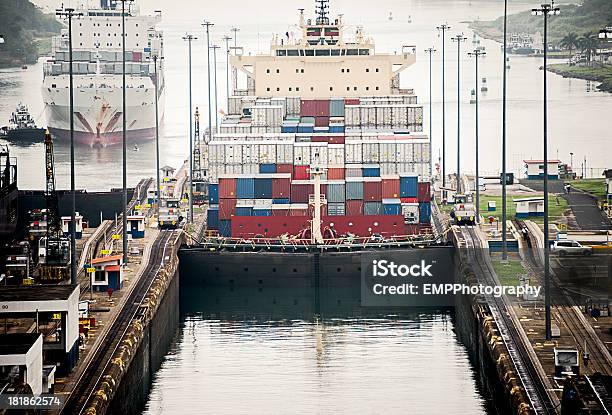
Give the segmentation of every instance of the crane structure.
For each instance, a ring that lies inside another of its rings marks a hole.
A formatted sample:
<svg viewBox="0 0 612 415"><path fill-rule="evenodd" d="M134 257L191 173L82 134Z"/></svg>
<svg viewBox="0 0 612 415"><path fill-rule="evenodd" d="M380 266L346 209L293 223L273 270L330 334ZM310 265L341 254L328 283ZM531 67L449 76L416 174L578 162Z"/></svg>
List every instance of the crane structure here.
<svg viewBox="0 0 612 415"><path fill-rule="evenodd" d="M193 176L192 181L193 202L199 204L203 204L208 196L208 189L206 177L206 170L203 166L207 164L202 162L202 151L200 129L200 114L197 106L194 115L194 125L193 148L192 159L193 163L192 172Z"/></svg>

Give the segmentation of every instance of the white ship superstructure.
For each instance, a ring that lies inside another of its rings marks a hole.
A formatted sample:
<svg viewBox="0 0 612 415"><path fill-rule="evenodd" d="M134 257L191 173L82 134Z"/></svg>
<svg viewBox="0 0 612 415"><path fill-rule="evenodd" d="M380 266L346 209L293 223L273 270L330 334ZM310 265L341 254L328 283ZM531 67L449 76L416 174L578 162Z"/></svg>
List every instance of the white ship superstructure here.
<svg viewBox="0 0 612 415"><path fill-rule="evenodd" d="M83 6L75 11L83 15L73 19L72 25L75 141L92 146L105 146L122 142L122 76L123 72L122 51L121 2L109 0L100 0L99 6L94 8ZM153 56L158 56L157 67L160 120L163 116L165 91L162 31L155 29L162 15L146 16L140 15L138 4L126 3L125 29L126 33L126 99L127 135L128 141L141 141L155 138L155 89ZM58 139L70 138L69 75L68 29L63 29L60 36L53 38L53 57L44 65L44 81L42 90L49 130Z"/></svg>

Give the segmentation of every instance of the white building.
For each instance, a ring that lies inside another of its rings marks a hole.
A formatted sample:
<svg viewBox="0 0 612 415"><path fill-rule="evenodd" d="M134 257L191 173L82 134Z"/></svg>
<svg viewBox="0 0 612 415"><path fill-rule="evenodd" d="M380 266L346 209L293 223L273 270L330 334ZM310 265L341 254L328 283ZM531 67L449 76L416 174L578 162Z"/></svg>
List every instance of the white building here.
<svg viewBox="0 0 612 415"><path fill-rule="evenodd" d="M11 383L23 383L27 384L31 387L33 395L39 396L43 391L43 359L42 355L43 337L41 333L12 333L10 334L0 334L0 379L6 379Z"/></svg>
<svg viewBox="0 0 612 415"><path fill-rule="evenodd" d="M527 179L534 180L542 180L544 177L544 160L524 160L525 171L525 175ZM553 159L548 161L548 179L559 179L559 167L561 160Z"/></svg>

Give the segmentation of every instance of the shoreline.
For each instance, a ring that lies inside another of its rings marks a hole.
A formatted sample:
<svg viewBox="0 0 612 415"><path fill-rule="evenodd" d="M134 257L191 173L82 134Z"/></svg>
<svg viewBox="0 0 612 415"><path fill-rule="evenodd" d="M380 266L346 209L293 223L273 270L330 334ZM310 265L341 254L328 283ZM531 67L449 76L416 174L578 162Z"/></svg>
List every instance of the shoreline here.
<svg viewBox="0 0 612 415"><path fill-rule="evenodd" d="M612 66L609 65L604 67L590 67L570 66L567 64L554 64L546 66L548 71L564 77L565 78L570 78L586 80L597 82L599 83L596 88L600 91L610 93L612 93Z"/></svg>

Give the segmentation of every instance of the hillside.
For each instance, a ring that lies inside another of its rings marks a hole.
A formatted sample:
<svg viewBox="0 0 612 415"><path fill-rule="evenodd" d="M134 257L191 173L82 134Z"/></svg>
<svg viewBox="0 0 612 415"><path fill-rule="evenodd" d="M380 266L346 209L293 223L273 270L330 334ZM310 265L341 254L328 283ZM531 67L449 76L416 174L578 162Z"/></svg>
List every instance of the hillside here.
<svg viewBox="0 0 612 415"><path fill-rule="evenodd" d="M54 16L44 14L33 4L28 0L0 0L0 34L5 38L5 43L0 45L0 66L18 66L22 64L35 62L41 52L47 52L50 47L49 37L59 32L61 24L55 20Z"/></svg>
<svg viewBox="0 0 612 415"><path fill-rule="evenodd" d="M581 5L561 5L561 15L549 18L549 40L552 45L556 45L563 37L572 32L581 35L590 32L596 34L604 27L612 23L612 9L610 0L583 0ZM518 13L508 16L508 33L524 33L533 34L543 31L543 16L531 16L531 10ZM500 41L503 35L503 16L493 21L479 21L471 22L470 26L484 37L490 38Z"/></svg>

